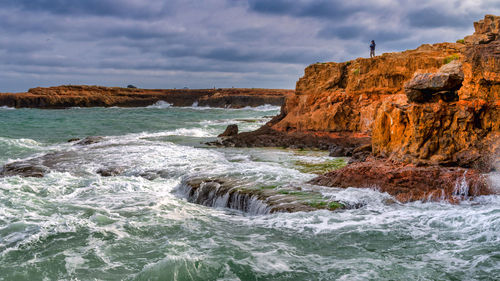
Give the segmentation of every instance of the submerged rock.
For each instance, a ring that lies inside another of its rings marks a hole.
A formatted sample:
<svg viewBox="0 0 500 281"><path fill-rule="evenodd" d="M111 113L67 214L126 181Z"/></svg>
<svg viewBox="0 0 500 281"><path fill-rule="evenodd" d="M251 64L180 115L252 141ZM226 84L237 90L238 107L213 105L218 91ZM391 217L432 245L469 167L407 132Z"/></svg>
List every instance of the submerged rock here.
<svg viewBox="0 0 500 281"><path fill-rule="evenodd" d="M78 145L87 145L96 143L100 142L104 140L104 137L100 136L90 136L81 140L76 143Z"/></svg>
<svg viewBox="0 0 500 281"><path fill-rule="evenodd" d="M43 177L50 170L44 166L33 161L27 161L25 162L15 162L4 165L0 172L0 176L11 176L34 177Z"/></svg>
<svg viewBox="0 0 500 281"><path fill-rule="evenodd" d="M4 165L0 171L0 176L11 176L34 177L42 177L46 174L53 170L53 171L66 172L68 167L61 164L67 163L67 161L73 159L75 156L75 152L71 151L65 151L61 152L51 152L34 158L12 162Z"/></svg>
<svg viewBox="0 0 500 281"><path fill-rule="evenodd" d="M107 177L116 176L122 174L125 170L125 168L123 167L104 167L97 170L96 173L101 175L102 176Z"/></svg>
<svg viewBox="0 0 500 281"><path fill-rule="evenodd" d="M338 202L323 200L319 194L311 192L304 192L297 190L289 190L277 189L273 187L248 188L239 186L237 182L231 180L225 179L196 178L185 181L179 188L183 196L190 202L211 207L216 207L229 208L246 212L253 214L264 214L280 212L287 212L314 211L320 209L333 210L347 208L344 204Z"/></svg>

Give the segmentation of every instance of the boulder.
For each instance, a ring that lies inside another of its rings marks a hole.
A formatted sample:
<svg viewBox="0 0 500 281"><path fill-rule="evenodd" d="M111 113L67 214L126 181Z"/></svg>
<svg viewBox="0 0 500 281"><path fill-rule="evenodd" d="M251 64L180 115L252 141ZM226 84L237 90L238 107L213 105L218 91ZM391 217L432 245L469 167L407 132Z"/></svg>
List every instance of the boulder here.
<svg viewBox="0 0 500 281"><path fill-rule="evenodd" d="M405 84L405 89L416 90L430 92L436 92L450 90L455 90L459 88L461 84L462 80L457 76L446 73L441 73L431 73L415 74L412 79Z"/></svg>
<svg viewBox="0 0 500 281"><path fill-rule="evenodd" d="M463 80L464 78L464 73L462 69L462 63L458 60L454 60L444 65L440 68L438 72L441 73L449 74L459 79Z"/></svg>
<svg viewBox="0 0 500 281"><path fill-rule="evenodd" d="M461 88L464 78L464 74L462 70L462 65L459 61L456 60L444 65L435 73L427 73L415 74L412 79L405 83L404 88L409 102L424 103L424 102L435 101L439 99L446 101L453 101L458 99L457 91Z"/></svg>
<svg viewBox="0 0 500 281"><path fill-rule="evenodd" d="M224 132L221 134L217 136L219 137L230 137L234 136L238 134L238 126L235 124L231 124L229 125L228 125Z"/></svg>

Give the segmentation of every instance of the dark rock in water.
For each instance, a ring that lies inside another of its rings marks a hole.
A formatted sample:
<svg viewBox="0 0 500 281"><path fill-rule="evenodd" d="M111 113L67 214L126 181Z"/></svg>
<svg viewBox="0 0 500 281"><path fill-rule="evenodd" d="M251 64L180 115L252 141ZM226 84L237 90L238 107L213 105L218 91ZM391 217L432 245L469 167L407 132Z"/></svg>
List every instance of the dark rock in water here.
<svg viewBox="0 0 500 281"><path fill-rule="evenodd" d="M124 167L104 167L99 169L95 172L105 177L115 176L119 175L123 173L125 169Z"/></svg>
<svg viewBox="0 0 500 281"><path fill-rule="evenodd" d="M188 180L180 186L180 190L189 202L212 207L218 207L235 209L253 214L263 214L279 212L288 212L313 211L321 209L333 210L345 208L345 205L337 202L329 202L320 199L321 195L311 192L307 192L284 190L278 190L274 188L246 188L238 186L237 182L226 179L216 179L199 178Z"/></svg>
<svg viewBox="0 0 500 281"><path fill-rule="evenodd" d="M219 137L229 137L234 136L238 134L238 126L235 124L231 124L229 125L228 125L224 132L221 134L217 136Z"/></svg>
<svg viewBox="0 0 500 281"><path fill-rule="evenodd" d="M351 157L354 149L354 147L349 147L334 145L332 145L329 150L329 156L334 157Z"/></svg>
<svg viewBox="0 0 500 281"><path fill-rule="evenodd" d="M0 176L14 176L18 175L24 177L42 177L50 170L46 167L32 162L15 162L4 165L0 172Z"/></svg>
<svg viewBox="0 0 500 281"><path fill-rule="evenodd" d="M364 144L357 146L341 146L335 145L331 146L329 152L329 156L334 157L351 157L348 162L349 163L360 162L365 161L366 158L371 155L372 151L371 144Z"/></svg>
<svg viewBox="0 0 500 281"><path fill-rule="evenodd" d="M363 137L353 138L339 134L334 136L325 136L299 132L291 133L275 130L268 125L265 125L255 131L249 132L243 132L233 136L225 138L218 142L206 143L209 145L219 145L229 147L272 147L295 148L301 148L305 149L312 148L316 148L322 150L328 150L331 146L348 147L353 147L370 143L370 137Z"/></svg>
<svg viewBox="0 0 500 281"><path fill-rule="evenodd" d="M354 149L352 153L352 155L348 163L363 162L371 155L372 155L372 148L371 144L367 144L365 145L359 146Z"/></svg>
<svg viewBox="0 0 500 281"><path fill-rule="evenodd" d="M75 142L80 140L80 138L72 138L68 140L66 141L68 142Z"/></svg>
<svg viewBox="0 0 500 281"><path fill-rule="evenodd" d="M65 151L63 152L52 152L38 157L25 160L21 160L4 165L0 171L0 176L16 176L16 175L24 177L42 177L50 171L56 171L63 172L67 171L68 167L63 164L74 159L75 155L75 151Z"/></svg>
<svg viewBox="0 0 500 281"><path fill-rule="evenodd" d="M76 143L78 145L87 145L96 143L100 142L104 140L104 137L100 136L90 136L81 140Z"/></svg>
<svg viewBox="0 0 500 281"><path fill-rule="evenodd" d="M319 185L344 188L352 187L367 188L376 188L381 192L386 192L391 195L401 202L420 201L440 201L447 200L452 202L456 202L477 196L491 194L491 191L485 179L481 173L475 170L459 168L434 166L423 166L419 167L410 164L406 165L401 163L392 162L387 160L367 159L366 161L354 163L340 169L325 174L311 180L309 183Z"/></svg>

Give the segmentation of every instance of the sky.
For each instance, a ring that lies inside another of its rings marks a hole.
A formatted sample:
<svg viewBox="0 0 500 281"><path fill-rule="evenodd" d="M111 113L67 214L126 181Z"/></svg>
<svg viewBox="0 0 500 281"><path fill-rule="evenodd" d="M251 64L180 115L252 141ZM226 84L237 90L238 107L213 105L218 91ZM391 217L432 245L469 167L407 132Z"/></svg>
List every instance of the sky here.
<svg viewBox="0 0 500 281"><path fill-rule="evenodd" d="M219 88L232 87L293 89L298 78L302 76L307 65L318 62L343 61L369 56L369 45L372 38L377 44L377 54L413 49L424 43L453 42L473 33L473 22L483 18L486 13L500 15L500 0L437 0L433 1L385 0L131 0L0 0L0 92L22 92L36 86L81 85L125 86L132 84L141 88Z"/></svg>

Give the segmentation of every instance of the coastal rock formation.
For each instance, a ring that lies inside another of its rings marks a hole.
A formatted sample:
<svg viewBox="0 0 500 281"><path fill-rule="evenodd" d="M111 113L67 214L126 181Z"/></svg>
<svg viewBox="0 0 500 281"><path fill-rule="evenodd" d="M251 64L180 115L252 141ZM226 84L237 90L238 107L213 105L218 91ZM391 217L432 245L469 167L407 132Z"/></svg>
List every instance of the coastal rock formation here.
<svg viewBox="0 0 500 281"><path fill-rule="evenodd" d="M176 106L190 106L197 103L200 106L223 107L241 108L247 106L258 106L267 104L279 106L283 104L286 97L292 95L294 90L262 89L206 89L192 90L188 89L174 90L165 90L90 86L72 86L74 85L45 88L35 88L31 89L26 93L0 93L0 106L6 106L20 108L24 107L35 108L56 108L79 107L93 107L97 106L104 107L114 106L127 107L139 107L151 105L159 101L164 101Z"/></svg>
<svg viewBox="0 0 500 281"><path fill-rule="evenodd" d="M449 168L437 166L432 166L418 167L414 165L403 165L385 160L379 160L371 159L365 162L358 162L320 176L308 183L326 186L347 188L348 187L374 188L382 192L386 192L395 197L399 202L424 201L445 201L455 202L481 195L487 195L492 193L486 180L478 171L461 168Z"/></svg>
<svg viewBox="0 0 500 281"><path fill-rule="evenodd" d="M378 186L383 190L395 187L391 180L376 180L388 174L403 174L416 179L428 172L436 181L423 181L429 189L434 184L446 194L452 194L450 184L435 183L445 174L448 183L454 182L464 174L455 170L443 171L443 166L469 168L468 176L495 169L500 161L500 42L499 27L500 17L489 15L475 24L475 34L459 43L443 43L421 46L414 50L385 54L369 59L363 58L341 63L318 63L308 66L303 77L297 82L295 94L287 99L280 114L262 128L254 132L240 134L224 142L229 145L254 146L289 146L296 143L297 136L308 141L305 147L330 148L333 155L351 154L355 147L371 144L372 156L391 161L372 161L353 164L330 175L338 180L330 182L340 186ZM400 197L403 201L426 199L430 192L422 185L414 185L416 195ZM371 170L369 174L374 176L358 177L359 181L350 181L348 177L364 167ZM487 189L480 189L479 194L488 193ZM323 180L317 183L327 183Z"/></svg>
<svg viewBox="0 0 500 281"><path fill-rule="evenodd" d="M474 27L475 31L473 35L467 36L463 39L466 44L483 44L488 43L495 40L500 40L500 17L492 15L486 15L484 19L474 23Z"/></svg>
<svg viewBox="0 0 500 281"><path fill-rule="evenodd" d="M324 200L319 200L320 196L313 193L307 193L298 191L278 190L273 187L253 188L238 187L237 183L228 179L195 178L185 181L179 188L179 192L190 202L211 207L229 208L246 212L253 214L264 214L280 212L285 212L314 211L320 209L334 210L347 208L344 204L333 201L328 202Z"/></svg>

